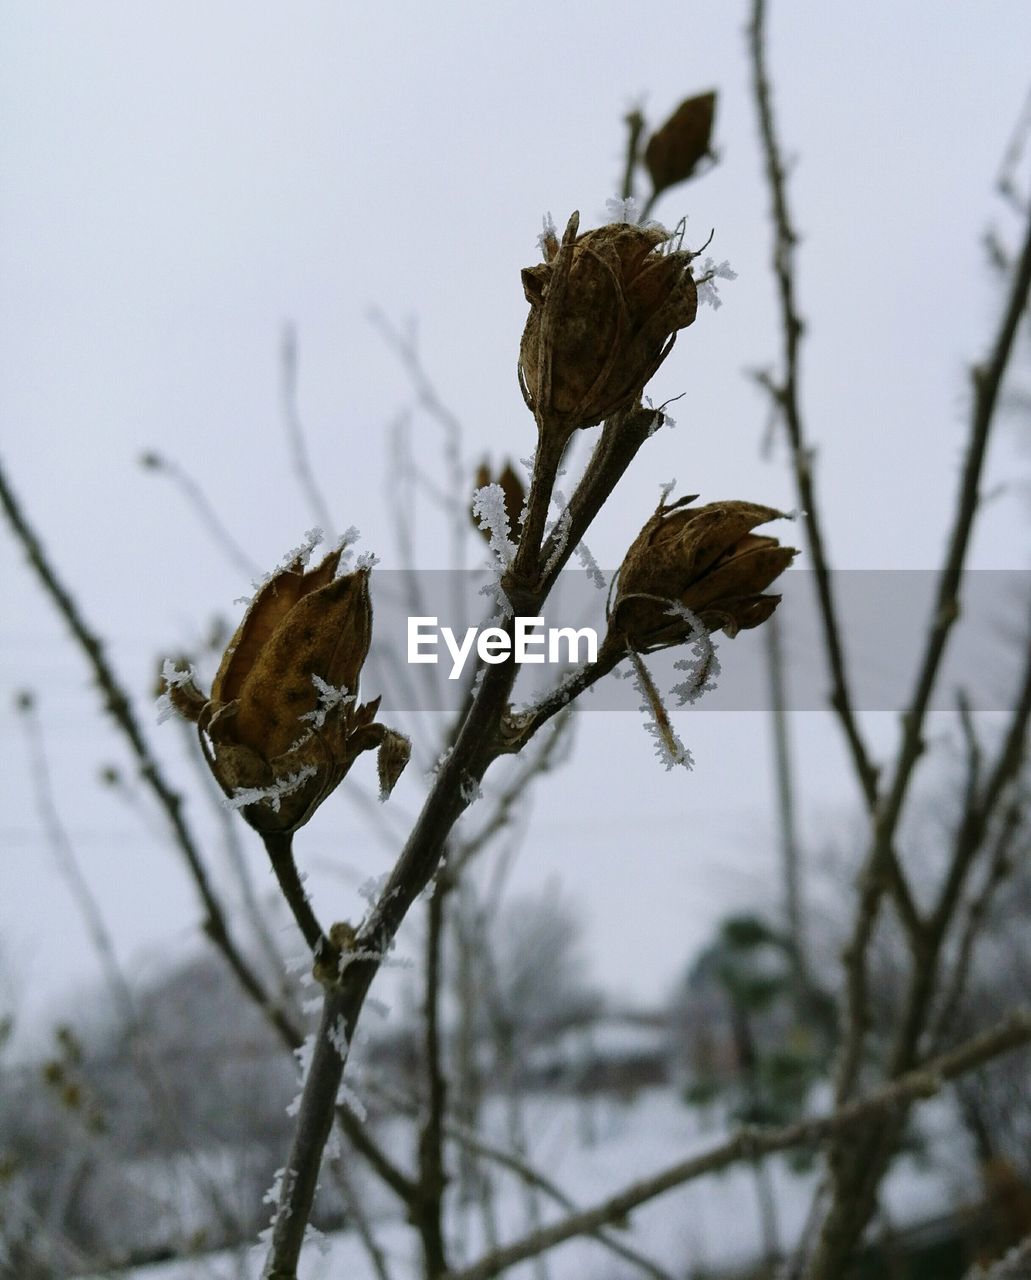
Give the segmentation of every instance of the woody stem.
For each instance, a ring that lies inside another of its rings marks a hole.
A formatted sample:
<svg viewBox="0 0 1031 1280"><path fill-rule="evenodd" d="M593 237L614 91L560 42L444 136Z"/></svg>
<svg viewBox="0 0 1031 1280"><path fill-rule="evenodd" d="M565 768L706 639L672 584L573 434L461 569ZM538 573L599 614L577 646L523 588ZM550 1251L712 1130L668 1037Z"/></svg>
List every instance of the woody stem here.
<svg viewBox="0 0 1031 1280"><path fill-rule="evenodd" d="M292 833L265 833L263 839L279 886L299 928L313 954L327 959L332 947L313 911L295 862L292 849Z"/></svg>
<svg viewBox="0 0 1031 1280"><path fill-rule="evenodd" d="M540 574L539 556L552 494L567 439L557 440L551 432L541 431L527 506L527 515L519 536L518 547L513 565L514 573L518 581L535 581Z"/></svg>

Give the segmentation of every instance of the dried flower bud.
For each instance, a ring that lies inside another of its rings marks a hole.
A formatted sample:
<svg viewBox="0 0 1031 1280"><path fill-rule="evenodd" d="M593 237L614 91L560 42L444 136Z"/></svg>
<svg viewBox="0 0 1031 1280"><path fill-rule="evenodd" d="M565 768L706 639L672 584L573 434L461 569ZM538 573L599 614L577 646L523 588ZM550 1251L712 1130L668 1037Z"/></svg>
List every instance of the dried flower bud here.
<svg viewBox="0 0 1031 1280"><path fill-rule="evenodd" d="M404 766L396 740L402 736L374 721L379 701L357 705L359 676L371 643L372 612L366 569L335 578L340 550L328 554L318 567L306 573L299 558L264 583L227 647L207 700L185 674L177 683L166 667L167 692L172 705L199 726L210 766L218 783L256 830L266 834L291 832L302 825L340 782L360 752L388 744L394 782Z"/></svg>
<svg viewBox="0 0 1031 1280"><path fill-rule="evenodd" d="M710 144L715 112L716 94L712 91L683 101L663 126L652 135L645 150L645 160L656 194L691 177L699 161L710 153Z"/></svg>
<svg viewBox="0 0 1031 1280"><path fill-rule="evenodd" d="M573 215L557 252L546 246L548 261L522 270L523 289L531 308L520 345L520 375L524 396L541 429L564 439L576 428L591 426L635 402L672 347L677 332L695 320L698 293L691 272L691 252L664 249L671 235L661 227L615 222L577 236L578 214Z"/></svg>
<svg viewBox="0 0 1031 1280"><path fill-rule="evenodd" d="M697 617L710 633L721 628L728 636L759 625L770 617L781 597L761 594L791 563L797 550L780 545L775 538L752 533L753 528L783 515L775 509L742 501L724 501L693 508L686 505L696 499L689 496L669 506L661 504L630 547L621 565L609 628L631 642L636 649L649 650L683 642L691 631L690 621L670 611L670 604L680 605Z"/></svg>
<svg viewBox="0 0 1031 1280"><path fill-rule="evenodd" d="M504 504L513 540L518 538L519 522L526 499L526 491L522 480L508 459L499 475L495 476L492 472L489 462L486 458L477 469L475 480L475 491L496 482L502 489L504 496ZM486 541L490 542L491 536L490 530L482 525L478 517L470 507L470 519Z"/></svg>

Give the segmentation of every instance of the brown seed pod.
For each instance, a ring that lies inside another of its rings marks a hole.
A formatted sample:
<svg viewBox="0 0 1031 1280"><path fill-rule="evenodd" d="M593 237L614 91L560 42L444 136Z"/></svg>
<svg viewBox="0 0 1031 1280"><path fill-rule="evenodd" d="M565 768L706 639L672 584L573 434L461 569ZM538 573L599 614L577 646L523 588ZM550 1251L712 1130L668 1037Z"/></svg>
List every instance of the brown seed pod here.
<svg viewBox="0 0 1031 1280"><path fill-rule="evenodd" d="M392 786L408 761L402 746L408 739L375 721L380 699L359 706L357 702L358 680L371 643L372 615L367 569L335 577L341 552L333 551L311 572L297 559L264 583L225 651L207 700L192 682L183 681L167 689L172 705L189 719L197 721L207 760L217 781L253 827L264 834L287 833L302 825L340 782L361 751L379 748L388 758L380 763L381 779Z"/></svg>
<svg viewBox="0 0 1031 1280"><path fill-rule="evenodd" d="M642 651L684 642L690 632L691 623L670 610L671 603L685 607L711 632L722 628L728 636L759 625L770 617L781 597L762 594L798 554L794 548L783 546L773 537L752 533L753 528L783 515L775 509L743 501L724 501L693 508L686 505L695 500L687 497L671 505L661 504L629 548L619 571L616 593L610 615L610 633L618 633Z"/></svg>
<svg viewBox="0 0 1031 1280"><path fill-rule="evenodd" d="M634 402L671 349L677 332L695 320L698 293L691 272L691 252L668 249L669 233L657 225L644 226L615 222L577 236L578 217L574 214L559 249L546 262L522 270L524 293L531 307L520 345L520 376L525 400L535 415L539 430L562 440L578 428L592 426Z"/></svg>
<svg viewBox="0 0 1031 1280"><path fill-rule="evenodd" d="M716 95L715 90L684 100L662 127L651 136L645 151L645 161L656 193L689 179L702 159L711 154L710 145L715 113Z"/></svg>

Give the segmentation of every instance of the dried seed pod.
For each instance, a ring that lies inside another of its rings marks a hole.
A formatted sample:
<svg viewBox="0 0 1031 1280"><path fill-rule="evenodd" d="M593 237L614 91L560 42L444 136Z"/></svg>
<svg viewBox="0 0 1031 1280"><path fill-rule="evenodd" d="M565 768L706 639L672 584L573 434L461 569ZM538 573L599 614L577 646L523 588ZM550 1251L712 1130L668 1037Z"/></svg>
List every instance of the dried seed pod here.
<svg viewBox="0 0 1031 1280"><path fill-rule="evenodd" d="M716 93L712 91L684 100L663 126L652 135L645 150L645 160L656 194L691 177L700 160L711 153L710 146L715 111Z"/></svg>
<svg viewBox="0 0 1031 1280"><path fill-rule="evenodd" d="M389 740L394 782L407 761L395 740L403 737L375 721L380 699L357 705L358 682L371 642L372 612L366 569L335 578L341 552L333 551L311 572L297 559L262 586L227 648L206 701L193 682L166 680L171 703L199 727L208 762L218 783L255 829L266 834L291 832L304 823L339 783L361 751L380 748Z"/></svg>
<svg viewBox="0 0 1031 1280"><path fill-rule="evenodd" d="M672 347L677 332L695 320L698 293L691 272L691 252L667 247L671 235L661 227L615 222L577 236L578 215L574 214L558 249L545 262L522 270L524 293L531 308L521 340L519 372L525 400L536 416L539 430L563 440L578 428L591 426L635 402Z"/></svg>
<svg viewBox="0 0 1031 1280"><path fill-rule="evenodd" d="M671 603L686 608L711 632L722 628L728 636L759 625L770 617L781 597L761 594L798 554L794 548L783 546L773 537L751 533L755 527L782 516L776 509L743 501L724 501L691 508L692 496L668 506L661 504L631 545L620 569L610 620L610 634L617 633L642 651L684 642L691 630L691 623L670 610Z"/></svg>
<svg viewBox="0 0 1031 1280"><path fill-rule="evenodd" d="M498 476L493 474L488 459L484 460L477 469L474 488L478 490L492 483L498 483L503 491L505 509L509 522L512 540L518 541L519 520L526 500L526 491L522 480L508 459ZM470 506L470 520L488 543L491 537L489 529L484 528Z"/></svg>

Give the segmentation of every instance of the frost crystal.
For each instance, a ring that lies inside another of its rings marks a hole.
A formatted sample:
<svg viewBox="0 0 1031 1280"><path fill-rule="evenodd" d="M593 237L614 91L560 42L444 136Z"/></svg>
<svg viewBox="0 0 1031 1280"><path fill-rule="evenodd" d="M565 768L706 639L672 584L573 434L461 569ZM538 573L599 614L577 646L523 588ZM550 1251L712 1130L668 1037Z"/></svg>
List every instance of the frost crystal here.
<svg viewBox="0 0 1031 1280"><path fill-rule="evenodd" d="M289 552L280 563L283 568L287 567L296 560L300 560L302 566L306 567L316 546L320 545L324 537L324 533L322 529L316 526L305 532L303 544Z"/></svg>
<svg viewBox="0 0 1031 1280"><path fill-rule="evenodd" d="M507 568L515 555L516 548L510 537L510 523L505 504L505 495L502 486L495 481L476 490L473 497L472 511L481 529L489 533L490 547L502 569Z"/></svg>
<svg viewBox="0 0 1031 1280"><path fill-rule="evenodd" d="M640 709L647 717L646 730L654 740L656 754L668 772L679 764L689 770L693 768L693 758L676 733L641 660L636 654L631 654L631 669L629 674L642 698Z"/></svg>
<svg viewBox="0 0 1031 1280"><path fill-rule="evenodd" d="M557 536L556 548L545 567L545 575L550 572L566 548L571 521L571 514L568 502L561 490L555 489L552 496L562 510L560 515L553 526ZM586 544L581 541L574 549L574 553L580 561L592 582L600 589L606 589L607 585L598 565Z"/></svg>
<svg viewBox="0 0 1031 1280"><path fill-rule="evenodd" d="M632 196L625 198L608 198L605 205L610 222L614 223L637 224L640 212L636 199Z"/></svg>
<svg viewBox="0 0 1031 1280"><path fill-rule="evenodd" d="M185 670L178 668L172 659L165 659L162 669L162 677L169 686L176 687L187 684L194 678L194 670L188 663Z"/></svg>
<svg viewBox="0 0 1031 1280"><path fill-rule="evenodd" d="M365 1122L368 1114L365 1105L355 1091L345 1082L341 1081L337 1094L337 1101L344 1104L357 1116L360 1121Z"/></svg>
<svg viewBox="0 0 1031 1280"><path fill-rule="evenodd" d="M728 259L717 265L712 258L707 258L702 268L702 278L698 281L697 292L699 305L706 304L710 305L716 310L723 304L716 281L721 279L730 281L737 280L737 273L731 269Z"/></svg>
<svg viewBox="0 0 1031 1280"><path fill-rule="evenodd" d="M334 687L314 672L311 677L313 684L318 692L318 705L316 709L298 717L302 721L311 721L313 730L321 729L330 711L338 706L345 706L355 701L355 695L344 686Z"/></svg>
<svg viewBox="0 0 1031 1280"><path fill-rule="evenodd" d="M537 239L537 243L543 257L547 257L546 251L548 242L557 239L557 229L550 211L543 215L542 222L542 231Z"/></svg>
<svg viewBox="0 0 1031 1280"><path fill-rule="evenodd" d="M355 563L355 571L370 570L379 562L379 557L370 551L361 554L357 559Z"/></svg>
<svg viewBox="0 0 1031 1280"><path fill-rule="evenodd" d="M279 812L282 798L297 790L318 772L314 765L308 765L265 788L245 788L237 789L232 796L225 799L223 804L232 809L237 809L264 801L268 802L274 812Z"/></svg>
<svg viewBox="0 0 1031 1280"><path fill-rule="evenodd" d="M545 576L549 575L562 558L567 545L572 519L570 510L567 506L557 519L552 531L556 539L554 550L545 565L544 572Z"/></svg>
<svg viewBox="0 0 1031 1280"><path fill-rule="evenodd" d="M467 773L463 773L460 788L461 799L468 805L483 797L482 789L473 777Z"/></svg>
<svg viewBox="0 0 1031 1280"><path fill-rule="evenodd" d="M604 576L591 552L585 542L581 541L574 549L574 553L578 558L591 581L599 590L607 590L607 585Z"/></svg>
<svg viewBox="0 0 1031 1280"><path fill-rule="evenodd" d="M308 1223L305 1228L303 1240L304 1245L313 1244L321 1255L326 1256L330 1251L330 1244L325 1234L315 1227Z"/></svg>
<svg viewBox="0 0 1031 1280"><path fill-rule="evenodd" d="M650 397L644 396L642 402L645 407L654 410L655 416L648 432L648 438L654 435L661 427L665 426L672 430L676 427L676 420L667 411L666 406L681 397L679 396L665 402L657 410L653 407Z"/></svg>
<svg viewBox="0 0 1031 1280"><path fill-rule="evenodd" d="M379 898L386 886L390 877L390 873L384 873L379 876L369 877L359 886L358 893L370 908L375 906Z"/></svg>
<svg viewBox="0 0 1031 1280"><path fill-rule="evenodd" d="M289 1206L283 1203L285 1197L289 1196L296 1181L296 1173L293 1169L281 1168L275 1171L272 1184L263 1197L263 1203L273 1205L274 1209L268 1227L259 1232L259 1241L266 1246L270 1243L275 1228L280 1220L287 1220L292 1212Z"/></svg>
<svg viewBox="0 0 1031 1280"><path fill-rule="evenodd" d="M346 1060L349 1049L349 1045L344 1018L341 1014L327 1032L327 1036L331 1044L336 1051L341 1060Z"/></svg>
<svg viewBox="0 0 1031 1280"><path fill-rule="evenodd" d="M195 673L191 665L187 663L185 669L180 669L172 659L165 659L162 669L162 677L166 685L171 688L188 684L194 680ZM157 723L161 724L178 714L167 690L156 700L157 714Z"/></svg>
<svg viewBox="0 0 1031 1280"><path fill-rule="evenodd" d="M315 1033L309 1033L301 1044L292 1052L298 1063L299 1071L302 1080L306 1077L309 1070L314 1052L316 1038Z"/></svg>
<svg viewBox="0 0 1031 1280"><path fill-rule="evenodd" d="M693 612L677 602L670 602L667 613L683 618L692 628L685 642L689 648L692 656L678 660L675 664L675 669L689 673L686 679L673 687L671 693L677 697L677 706L692 705L700 699L703 694L714 689L721 669L715 646L708 631Z"/></svg>

